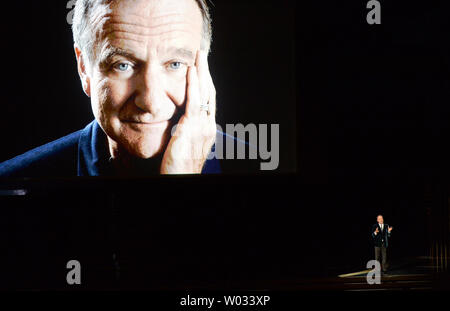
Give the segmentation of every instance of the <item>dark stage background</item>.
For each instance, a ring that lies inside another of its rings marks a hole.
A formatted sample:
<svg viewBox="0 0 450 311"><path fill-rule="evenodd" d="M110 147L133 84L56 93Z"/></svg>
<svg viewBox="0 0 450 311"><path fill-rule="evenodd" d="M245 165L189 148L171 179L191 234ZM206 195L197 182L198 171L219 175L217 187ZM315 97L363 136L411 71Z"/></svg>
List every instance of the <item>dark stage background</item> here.
<svg viewBox="0 0 450 311"><path fill-rule="evenodd" d="M328 152L328 175L335 183L342 180L368 183L396 181L401 182L448 182L449 164L448 148L450 107L449 100L450 65L448 3L441 1L419 2L395 1L381 1L381 25L367 25L366 20L366 1L329 1L322 5L300 7L300 43L302 61L299 66L300 92L303 105L313 114L308 119L323 124ZM308 14L313 17L301 22Z"/></svg>
<svg viewBox="0 0 450 311"><path fill-rule="evenodd" d="M129 286L160 288L190 288L202 282L207 287L237 288L255 280L259 285L251 288L267 288L276 281L328 276L361 270L372 256L370 230L378 214L384 214L386 223L394 226L390 255L392 260L427 255L435 237L432 228L442 226L448 234L448 155L449 82L448 4L425 2L419 4L382 1L382 25L367 25L365 1L297 2L295 18L297 28L295 44L289 35L293 12L287 2L217 1L214 9L216 40L213 47L212 68L223 104L240 102L220 112L221 123L231 120L266 122L278 120L287 126L283 170L292 168L290 159L297 157L298 174L249 176L208 176L111 181L41 181L1 185L10 188L24 187L29 190L29 197L1 197L0 235L8 249L2 274L13 287L65 287L65 262L78 257L87 267L85 287L102 287L114 278L119 263L122 280ZM71 52L70 30L65 23L65 6L33 3L16 30L6 33L9 48L1 52L21 60L19 64L5 63L12 78L4 85L9 94L2 121L5 132L1 158L5 158L78 129L91 119L90 108L79 87ZM52 56L42 49L11 50L14 46L27 45L13 32L32 33L25 39L37 46L44 39L51 43ZM294 45L297 89L295 95L289 86L293 79L292 54ZM46 34L42 40L36 35L37 27L30 27L31 21L42 22ZM50 17L44 20L37 13L40 7ZM25 123L10 122L18 114ZM116 264L111 258L114 252L118 257ZM47 99L44 107L39 98ZM44 66L49 61L57 66ZM42 76L34 68L42 68Z"/></svg>
<svg viewBox="0 0 450 311"><path fill-rule="evenodd" d="M370 235L377 214L382 213L387 223L394 226L393 236L390 242L389 258L392 264L429 254L430 246L434 242L433 229L448 220L448 189L407 185L382 185L369 187L357 184L336 186L331 191L304 184L294 192L289 185L297 181L292 177L261 177L257 180L247 177L224 177L203 179L190 178L131 181L105 181L101 184L86 180L83 184L70 182L26 184L30 195L23 197L2 197L1 238L7 252L2 258L2 287L11 288L107 289L112 288L189 289L279 289L280 283L284 283L284 290L302 280L335 277L339 274L364 270L367 262L374 257ZM66 263L73 259L80 260L82 267L82 286L74 288L66 284ZM209 185L208 192L198 196L192 196L193 185Z"/></svg>

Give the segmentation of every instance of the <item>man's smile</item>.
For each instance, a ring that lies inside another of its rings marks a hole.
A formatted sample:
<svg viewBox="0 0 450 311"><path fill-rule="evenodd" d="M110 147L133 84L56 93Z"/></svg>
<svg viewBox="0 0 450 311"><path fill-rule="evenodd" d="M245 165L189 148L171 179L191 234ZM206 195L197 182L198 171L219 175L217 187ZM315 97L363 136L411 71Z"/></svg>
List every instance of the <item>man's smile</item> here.
<svg viewBox="0 0 450 311"><path fill-rule="evenodd" d="M169 125L170 121L171 120L167 120L156 122L145 122L137 120L121 120L121 122L129 125L132 127L137 127L156 128L165 128Z"/></svg>

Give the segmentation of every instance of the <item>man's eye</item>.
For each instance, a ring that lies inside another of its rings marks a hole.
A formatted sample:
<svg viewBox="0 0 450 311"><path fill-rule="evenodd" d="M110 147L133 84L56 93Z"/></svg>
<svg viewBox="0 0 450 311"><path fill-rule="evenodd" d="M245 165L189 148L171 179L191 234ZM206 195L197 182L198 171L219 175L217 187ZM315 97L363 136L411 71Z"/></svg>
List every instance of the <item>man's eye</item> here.
<svg viewBox="0 0 450 311"><path fill-rule="evenodd" d="M181 68L182 64L181 62L173 62L169 64L170 69L175 70L177 70Z"/></svg>
<svg viewBox="0 0 450 311"><path fill-rule="evenodd" d="M114 66L118 71L125 72L129 70L131 66L129 63L119 63Z"/></svg>

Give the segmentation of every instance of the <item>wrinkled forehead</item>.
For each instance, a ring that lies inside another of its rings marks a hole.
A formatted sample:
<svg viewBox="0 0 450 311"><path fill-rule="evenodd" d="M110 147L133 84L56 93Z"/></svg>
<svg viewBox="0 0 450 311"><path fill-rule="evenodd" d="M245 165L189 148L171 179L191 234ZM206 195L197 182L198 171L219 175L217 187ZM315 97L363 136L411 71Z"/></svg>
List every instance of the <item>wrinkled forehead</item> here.
<svg viewBox="0 0 450 311"><path fill-rule="evenodd" d="M202 15L199 7L195 0L122 0L120 1L113 1L108 8L103 11L94 22L99 24L94 25L97 30L97 42L101 43L100 46L111 45L121 48L130 48L136 50L146 49L150 47L155 47L163 49L167 49L171 48L175 45L197 49L201 46L203 23Z"/></svg>

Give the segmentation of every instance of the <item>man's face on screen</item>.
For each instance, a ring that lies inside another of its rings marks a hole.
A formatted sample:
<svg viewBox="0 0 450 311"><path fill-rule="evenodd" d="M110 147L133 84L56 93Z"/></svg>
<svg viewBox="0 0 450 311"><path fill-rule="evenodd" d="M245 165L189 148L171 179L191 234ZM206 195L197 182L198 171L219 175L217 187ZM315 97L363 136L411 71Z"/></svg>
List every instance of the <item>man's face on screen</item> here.
<svg viewBox="0 0 450 311"><path fill-rule="evenodd" d="M382 216L378 216L377 218L377 222L380 224L383 224L384 221Z"/></svg>
<svg viewBox="0 0 450 311"><path fill-rule="evenodd" d="M116 149L141 158L150 158L163 152L170 138L170 134L174 123L184 108L186 96L186 83L187 67L195 64L195 55L200 48L202 36L202 14L195 0L128 0L113 2L111 8L112 12L102 17L107 20L102 28L102 40L97 47L97 59L92 65L89 84L92 106L95 117L109 138L110 149Z"/></svg>

